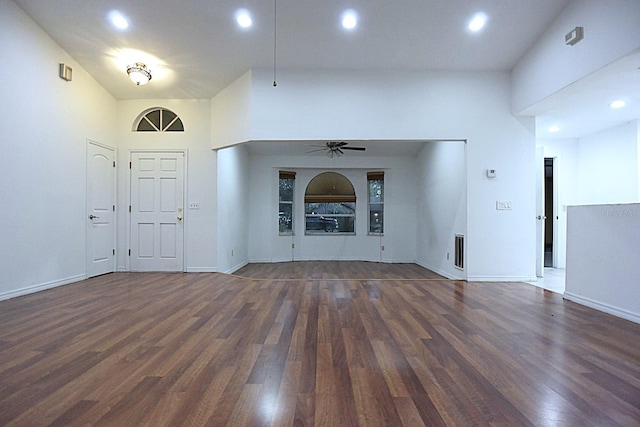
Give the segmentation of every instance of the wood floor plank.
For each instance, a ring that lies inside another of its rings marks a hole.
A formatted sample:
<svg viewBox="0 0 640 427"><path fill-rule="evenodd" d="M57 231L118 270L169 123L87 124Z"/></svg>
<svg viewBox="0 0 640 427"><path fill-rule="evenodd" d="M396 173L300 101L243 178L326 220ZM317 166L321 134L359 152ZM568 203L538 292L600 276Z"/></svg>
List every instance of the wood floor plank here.
<svg viewBox="0 0 640 427"><path fill-rule="evenodd" d="M250 264L233 275L209 273L116 273L9 300L0 302L0 426L81 425L197 426L220 425L309 426L442 425L514 426L547 425L580 426L640 426L640 326L565 300L559 295L522 283L470 283L447 280L414 264L312 261L275 264Z"/></svg>

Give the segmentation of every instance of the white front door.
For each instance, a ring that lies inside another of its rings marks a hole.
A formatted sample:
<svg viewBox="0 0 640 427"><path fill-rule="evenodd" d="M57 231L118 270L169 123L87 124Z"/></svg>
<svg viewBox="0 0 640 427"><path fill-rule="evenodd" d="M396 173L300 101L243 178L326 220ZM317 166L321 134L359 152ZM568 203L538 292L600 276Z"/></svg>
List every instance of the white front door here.
<svg viewBox="0 0 640 427"><path fill-rule="evenodd" d="M115 219L115 190L116 186L115 161L115 149L89 141L87 145L87 265L87 278L115 271L116 262L115 253L115 240L116 236Z"/></svg>
<svg viewBox="0 0 640 427"><path fill-rule="evenodd" d="M184 214L183 205L184 183L184 152L146 152L131 154L131 271L183 271L184 265Z"/></svg>

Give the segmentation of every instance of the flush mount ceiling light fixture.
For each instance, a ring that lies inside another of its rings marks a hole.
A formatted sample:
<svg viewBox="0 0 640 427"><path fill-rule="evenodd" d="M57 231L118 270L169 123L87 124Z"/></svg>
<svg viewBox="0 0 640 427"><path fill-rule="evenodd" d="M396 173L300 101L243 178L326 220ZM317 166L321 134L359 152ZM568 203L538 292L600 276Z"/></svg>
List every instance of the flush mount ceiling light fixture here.
<svg viewBox="0 0 640 427"><path fill-rule="evenodd" d="M144 63L137 62L133 65L128 66L127 72L132 82L139 86L147 84L152 77L150 71Z"/></svg>

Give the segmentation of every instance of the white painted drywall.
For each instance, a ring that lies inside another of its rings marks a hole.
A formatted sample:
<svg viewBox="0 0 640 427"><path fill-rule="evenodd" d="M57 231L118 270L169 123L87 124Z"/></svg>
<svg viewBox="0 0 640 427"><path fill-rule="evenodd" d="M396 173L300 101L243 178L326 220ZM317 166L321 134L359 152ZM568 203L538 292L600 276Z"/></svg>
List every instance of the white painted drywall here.
<svg viewBox="0 0 640 427"><path fill-rule="evenodd" d="M184 212L185 235L184 239L186 271L216 271L216 167L216 152L210 149L210 100L163 100L134 100L118 101L118 118L117 122L119 167L118 172L118 206L126 206L130 204L129 198L130 172L128 166L132 150L162 151L167 150L186 150L187 154L185 167L187 192L185 193ZM183 122L184 132L132 132L138 116L152 107L166 108L177 114ZM124 249L118 251L118 270L128 270L129 264L127 253L130 233L128 209L119 209L118 214L118 247ZM190 203L198 203L198 209L189 209Z"/></svg>
<svg viewBox="0 0 640 427"><path fill-rule="evenodd" d="M216 183L217 187L217 241L218 272L230 273L245 265L248 261L248 233L249 211L257 206L249 204L249 157L245 146L236 146L218 150L217 155L218 166Z"/></svg>
<svg viewBox="0 0 640 427"><path fill-rule="evenodd" d="M250 70L218 94L211 102L211 147L215 149L225 147L240 142L244 142L251 139L251 124L252 104L251 99L252 71Z"/></svg>
<svg viewBox="0 0 640 427"><path fill-rule="evenodd" d="M567 261L565 298L569 299L594 308L640 323L640 288L637 281L640 276L640 264L637 257L640 252L640 204L617 204L613 205L571 206L568 210Z"/></svg>
<svg viewBox="0 0 640 427"><path fill-rule="evenodd" d="M0 114L0 135L2 151L2 179L0 183L0 194L5 222L0 233L0 299L6 298L83 279L86 273L86 148L88 139L112 146L116 144L114 126L116 119L116 101L84 70L19 8L11 1L0 1L0 59L5 66L0 68L2 99ZM73 67L73 81L67 82L58 77L58 63L64 63Z"/></svg>
<svg viewBox="0 0 640 427"><path fill-rule="evenodd" d="M274 88L269 70L252 70L252 138L256 140L304 140L357 139L394 140L400 139L437 140L467 139L467 152L467 276L469 280L530 280L535 277L534 152L535 144L532 120L517 120L511 115L510 98L510 77L507 73L377 72L350 72L331 70L281 70L278 87ZM512 201L513 210L497 212L495 207L498 200ZM486 177L487 168L499 170L498 177L489 181Z"/></svg>
<svg viewBox="0 0 640 427"><path fill-rule="evenodd" d="M512 105L513 111L516 115L535 103L620 58L640 48L640 2L636 0L573 0L564 10L524 56L513 69L513 82ZM584 26L584 40L573 46L566 46L564 40L565 35L577 26Z"/></svg>
<svg viewBox="0 0 640 427"><path fill-rule="evenodd" d="M631 203L640 201L638 197L638 141L637 120L629 123L611 128L579 139L578 144L578 161L579 169L578 179L579 185L578 200L579 204Z"/></svg>
<svg viewBox="0 0 640 427"><path fill-rule="evenodd" d="M465 271L454 267L454 241L456 233L466 236L466 222L467 208L465 146L464 142L443 141L427 143L420 153L418 159L417 214L417 246L416 259L417 263L448 278L466 279Z"/></svg>
<svg viewBox="0 0 640 427"><path fill-rule="evenodd" d="M273 262L297 260L358 260L382 262L415 262L415 230L416 164L414 158L400 156L378 157L362 157L349 153L337 159L324 156L275 156L255 155L250 158L250 180L249 191L250 197L249 222L249 258L251 262ZM336 233L317 235L304 235L304 193L309 182L318 174L327 171L333 171L342 174L350 180L356 192L356 235L341 235ZM368 235L367 175L368 171L385 171L385 217L384 236ZM278 230L278 174L280 170L296 172L294 199L294 236L280 236ZM296 246L292 252L291 243Z"/></svg>

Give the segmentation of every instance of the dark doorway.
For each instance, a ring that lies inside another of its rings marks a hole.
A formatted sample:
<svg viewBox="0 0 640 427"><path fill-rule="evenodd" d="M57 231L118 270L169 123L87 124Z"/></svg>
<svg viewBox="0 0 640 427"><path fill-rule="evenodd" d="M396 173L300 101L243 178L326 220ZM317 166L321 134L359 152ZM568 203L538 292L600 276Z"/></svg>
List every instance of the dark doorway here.
<svg viewBox="0 0 640 427"><path fill-rule="evenodd" d="M554 179L553 175L554 169L554 158L544 158L545 182L545 227L544 250L544 267L554 267L553 262L554 221L554 184L553 186Z"/></svg>

